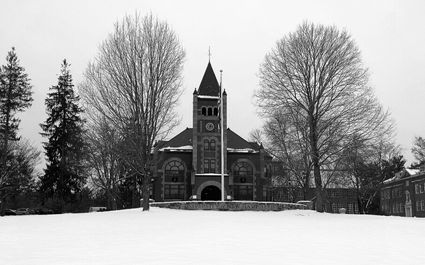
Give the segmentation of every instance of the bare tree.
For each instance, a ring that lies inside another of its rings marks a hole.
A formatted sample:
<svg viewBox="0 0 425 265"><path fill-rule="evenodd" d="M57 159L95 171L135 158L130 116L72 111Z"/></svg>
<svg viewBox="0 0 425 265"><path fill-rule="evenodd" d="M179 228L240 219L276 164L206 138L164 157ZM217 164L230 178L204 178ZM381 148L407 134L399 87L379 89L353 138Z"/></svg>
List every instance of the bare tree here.
<svg viewBox="0 0 425 265"><path fill-rule="evenodd" d="M176 35L166 22L161 21L151 15L142 17L138 14L132 16L127 16L120 22L115 24L114 32L102 44L98 55L92 63L90 63L85 73L85 80L80 86L80 91L85 102L107 119L119 132L123 137L125 146L119 155L135 173L135 177L142 179L143 210L148 210L149 191L150 181L149 172L152 165L151 151L155 140L165 137L177 124L176 114L174 110L181 92L181 75L185 53Z"/></svg>
<svg viewBox="0 0 425 265"><path fill-rule="evenodd" d="M282 162L283 165L288 172L289 183L294 186L301 188L305 196L310 185L310 177L312 166L312 162L309 153L309 146L306 140L306 132L303 128L299 128L302 124L301 120L294 120L289 116L282 112L276 111L269 117L264 126L264 131L269 141L267 145L278 160Z"/></svg>
<svg viewBox="0 0 425 265"><path fill-rule="evenodd" d="M420 167L420 166L425 164L425 139L421 137L415 137L413 146L411 150L417 162L411 165L414 167Z"/></svg>
<svg viewBox="0 0 425 265"><path fill-rule="evenodd" d="M361 60L360 52L355 43L346 31L340 31L335 27L328 27L305 22L293 33L289 34L279 41L274 49L268 54L260 68L261 89L257 93L258 104L264 115L272 115L278 109L301 127L305 138L308 143L308 154L312 162L314 178L316 189L316 211L323 211L325 206L321 169L325 164L329 165L338 161L339 154L349 145L352 134L360 135L362 139L369 139L387 131L389 115L385 112L377 101L372 90L368 85L368 73Z"/></svg>
<svg viewBox="0 0 425 265"><path fill-rule="evenodd" d="M98 117L98 119L89 119L88 129L86 133L86 139L88 147L87 161L87 165L91 172L89 178L89 182L96 192L106 195L108 209L117 210L117 201L119 196L118 191L118 187L123 177L123 164L119 154L121 138L117 130L110 125L105 117Z"/></svg>

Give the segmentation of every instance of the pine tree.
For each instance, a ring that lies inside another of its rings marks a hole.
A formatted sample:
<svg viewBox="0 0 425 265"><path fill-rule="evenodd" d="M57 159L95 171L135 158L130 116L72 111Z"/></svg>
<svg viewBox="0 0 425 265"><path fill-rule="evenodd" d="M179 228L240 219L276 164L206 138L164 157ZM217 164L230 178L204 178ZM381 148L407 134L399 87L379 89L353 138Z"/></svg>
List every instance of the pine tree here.
<svg viewBox="0 0 425 265"><path fill-rule="evenodd" d="M44 176L41 179L41 190L45 198L53 198L61 203L61 211L63 211L64 204L75 201L75 196L83 187L85 180L83 168L84 154L83 126L84 122L80 115L83 110L78 104L79 97L75 95L68 63L64 59L61 69L61 73L58 79L58 84L50 88L50 92L45 102L46 106L48 117L45 123L40 125L43 131L42 135L48 138L48 142L43 143L47 160L47 165Z"/></svg>
<svg viewBox="0 0 425 265"><path fill-rule="evenodd" d="M31 86L29 82L30 80L25 72L25 69L21 66L15 51L14 46L8 54L6 58L7 64L1 67L0 72L0 139L2 154L5 154L8 149L8 145L9 141L18 141L17 132L20 120L16 116L17 113L31 106L33 100L32 97Z"/></svg>
<svg viewBox="0 0 425 265"><path fill-rule="evenodd" d="M15 157L16 151L14 147L19 139L17 133L20 119L16 117L17 113L22 111L31 106L33 100L32 95L30 81L24 69L20 64L14 48L12 46L12 50L8 52L6 59L7 63L0 68L0 207L0 214L4 206L1 202L7 198L11 189L16 188L13 183L16 183L13 178L17 176L11 168Z"/></svg>

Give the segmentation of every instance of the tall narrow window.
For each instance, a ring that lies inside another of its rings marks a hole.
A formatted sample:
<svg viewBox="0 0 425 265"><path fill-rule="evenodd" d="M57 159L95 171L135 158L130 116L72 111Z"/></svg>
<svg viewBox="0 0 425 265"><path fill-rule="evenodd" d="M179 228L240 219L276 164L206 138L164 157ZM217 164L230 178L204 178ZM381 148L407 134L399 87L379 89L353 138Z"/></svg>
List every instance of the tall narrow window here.
<svg viewBox="0 0 425 265"><path fill-rule="evenodd" d="M208 116L212 116L212 108L210 107L208 107Z"/></svg>
<svg viewBox="0 0 425 265"><path fill-rule="evenodd" d="M202 112L202 115L206 116L207 112L206 107L202 107L201 114Z"/></svg>
<svg viewBox="0 0 425 265"><path fill-rule="evenodd" d="M215 159L211 159L210 162L210 173L215 173L216 167L216 161Z"/></svg>
<svg viewBox="0 0 425 265"><path fill-rule="evenodd" d="M218 108L216 107L214 107L214 116L218 116Z"/></svg>
<svg viewBox="0 0 425 265"><path fill-rule="evenodd" d="M216 149L216 143L214 139L213 138L210 142L210 149L211 151L215 151Z"/></svg>
<svg viewBox="0 0 425 265"><path fill-rule="evenodd" d="M204 159L204 173L210 173L209 163L209 159Z"/></svg>
<svg viewBox="0 0 425 265"><path fill-rule="evenodd" d="M204 150L209 150L210 148L209 147L209 143L208 139L204 139Z"/></svg>

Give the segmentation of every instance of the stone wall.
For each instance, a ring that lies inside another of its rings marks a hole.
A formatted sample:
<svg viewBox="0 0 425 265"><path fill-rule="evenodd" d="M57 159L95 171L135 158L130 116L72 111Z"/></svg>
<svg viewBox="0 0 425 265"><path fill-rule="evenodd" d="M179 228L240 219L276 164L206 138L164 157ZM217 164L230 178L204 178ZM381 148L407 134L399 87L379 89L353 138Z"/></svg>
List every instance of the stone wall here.
<svg viewBox="0 0 425 265"><path fill-rule="evenodd" d="M309 209L306 205L294 203L268 202L244 201L224 201L226 202L218 201L177 201L175 202L161 202L151 203L152 207L168 208L172 209L189 210L210 210L233 211L279 211L295 209Z"/></svg>

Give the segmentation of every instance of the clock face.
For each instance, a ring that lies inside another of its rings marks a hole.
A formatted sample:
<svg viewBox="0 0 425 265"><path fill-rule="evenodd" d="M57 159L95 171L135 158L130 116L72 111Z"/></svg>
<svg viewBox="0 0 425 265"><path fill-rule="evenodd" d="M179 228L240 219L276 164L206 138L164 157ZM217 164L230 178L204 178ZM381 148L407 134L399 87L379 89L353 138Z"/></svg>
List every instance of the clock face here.
<svg viewBox="0 0 425 265"><path fill-rule="evenodd" d="M212 131L214 128L214 124L210 122L209 121L206 125L206 128L208 131Z"/></svg>

